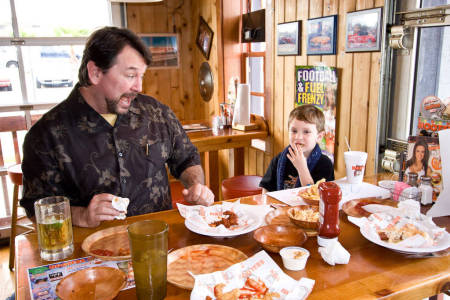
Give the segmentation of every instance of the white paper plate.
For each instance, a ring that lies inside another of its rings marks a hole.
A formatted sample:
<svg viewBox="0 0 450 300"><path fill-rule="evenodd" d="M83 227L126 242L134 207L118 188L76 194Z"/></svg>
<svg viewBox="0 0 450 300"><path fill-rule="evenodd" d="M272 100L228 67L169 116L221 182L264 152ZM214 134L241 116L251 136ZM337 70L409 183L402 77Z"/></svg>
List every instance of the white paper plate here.
<svg viewBox="0 0 450 300"><path fill-rule="evenodd" d="M385 242L377 237L375 237L369 232L368 225L365 223L360 226L360 231L363 236L368 240L376 244L381 246L398 252L410 254L425 253L429 253L444 250L450 247L450 234L445 231L443 236L438 239L437 244L432 247L428 247L412 248L399 246L396 244Z"/></svg>
<svg viewBox="0 0 450 300"><path fill-rule="evenodd" d="M388 180L381 180L383 181L379 181L378 184L381 187L387 189L391 191L393 191L395 186L396 181Z"/></svg>
<svg viewBox="0 0 450 300"><path fill-rule="evenodd" d="M234 230L225 230L221 231L221 228L217 227L210 227L205 230L204 226L200 226L196 223L187 218L185 221L185 226L191 231L198 234L207 236L218 237L229 237L241 235L253 231L261 226L264 218L260 218L254 213L246 209L245 213L251 223L247 226Z"/></svg>

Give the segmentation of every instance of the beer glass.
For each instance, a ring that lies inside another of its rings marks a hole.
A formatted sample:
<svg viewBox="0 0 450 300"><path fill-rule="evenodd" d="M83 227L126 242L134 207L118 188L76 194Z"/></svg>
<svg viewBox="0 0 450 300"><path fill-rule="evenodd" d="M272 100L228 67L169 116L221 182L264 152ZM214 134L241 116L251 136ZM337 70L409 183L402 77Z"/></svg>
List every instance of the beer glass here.
<svg viewBox="0 0 450 300"><path fill-rule="evenodd" d="M136 290L138 300L157 300L164 299L166 295L167 259L168 237L168 226L165 222L157 220L146 220L136 222L128 226L128 230Z"/></svg>
<svg viewBox="0 0 450 300"><path fill-rule="evenodd" d="M36 201L34 205L36 217L38 237L41 259L49 261L54 261L64 259L72 255L74 249L70 207L70 202L66 197L60 196L50 196Z"/></svg>

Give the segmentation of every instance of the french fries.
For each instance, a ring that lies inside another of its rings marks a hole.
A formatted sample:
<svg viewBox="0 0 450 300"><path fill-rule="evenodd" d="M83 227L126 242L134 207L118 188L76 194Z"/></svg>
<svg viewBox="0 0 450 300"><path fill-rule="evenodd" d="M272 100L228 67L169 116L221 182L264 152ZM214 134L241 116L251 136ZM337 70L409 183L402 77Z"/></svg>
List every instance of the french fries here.
<svg viewBox="0 0 450 300"><path fill-rule="evenodd" d="M322 179L318 181L313 185L312 185L308 188L300 191L298 194L301 197L310 200L314 200L319 201L320 199L320 197L318 189L318 185L321 183L326 181L323 177Z"/></svg>

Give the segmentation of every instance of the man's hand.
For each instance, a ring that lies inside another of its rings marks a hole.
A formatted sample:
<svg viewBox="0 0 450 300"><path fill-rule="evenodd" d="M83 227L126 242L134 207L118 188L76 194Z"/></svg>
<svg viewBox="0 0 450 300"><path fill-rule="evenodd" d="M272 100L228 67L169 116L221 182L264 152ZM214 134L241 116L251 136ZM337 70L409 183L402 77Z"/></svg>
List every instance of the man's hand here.
<svg viewBox="0 0 450 300"><path fill-rule="evenodd" d="M210 206L214 201L214 195L210 189L206 186L199 183L197 183L187 188L189 189L184 189L182 192L183 195L185 200L190 203L199 205Z"/></svg>
<svg viewBox="0 0 450 300"><path fill-rule="evenodd" d="M72 221L74 225L82 227L97 227L101 221L112 220L121 213L112 207L112 201L115 196L111 194L104 193L95 195L91 200L88 207L81 207L73 206L71 207L72 213Z"/></svg>

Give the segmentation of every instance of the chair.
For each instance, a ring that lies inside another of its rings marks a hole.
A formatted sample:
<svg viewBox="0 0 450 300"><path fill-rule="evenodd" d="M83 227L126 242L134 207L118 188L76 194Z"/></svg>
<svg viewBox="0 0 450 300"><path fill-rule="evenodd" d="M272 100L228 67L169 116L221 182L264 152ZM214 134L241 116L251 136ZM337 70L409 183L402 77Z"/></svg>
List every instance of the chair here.
<svg viewBox="0 0 450 300"><path fill-rule="evenodd" d="M248 196L255 195L262 193L262 188L258 186L262 178L261 176L251 175L240 175L229 178L222 180L222 192L223 200L225 200L242 197Z"/></svg>
<svg viewBox="0 0 450 300"><path fill-rule="evenodd" d="M184 188L183 184L179 181L177 181L173 180L175 181L170 181L170 186L172 201L172 206L175 210L177 208L176 204L178 203L186 205L193 205L187 202L186 202L182 193L182 192Z"/></svg>
<svg viewBox="0 0 450 300"><path fill-rule="evenodd" d="M13 206L11 222L10 248L9 263L9 269L12 270L14 266L15 246L15 237L18 235L17 230L19 228L24 229L26 234L31 231L34 231L34 227L30 225L20 224L17 222L20 220L26 218L26 216L22 216L18 217L18 212L17 212L19 204L19 188L22 184L22 175L21 164L15 164L17 165L10 166L7 170L8 176L9 174L10 179L14 185L13 196Z"/></svg>

